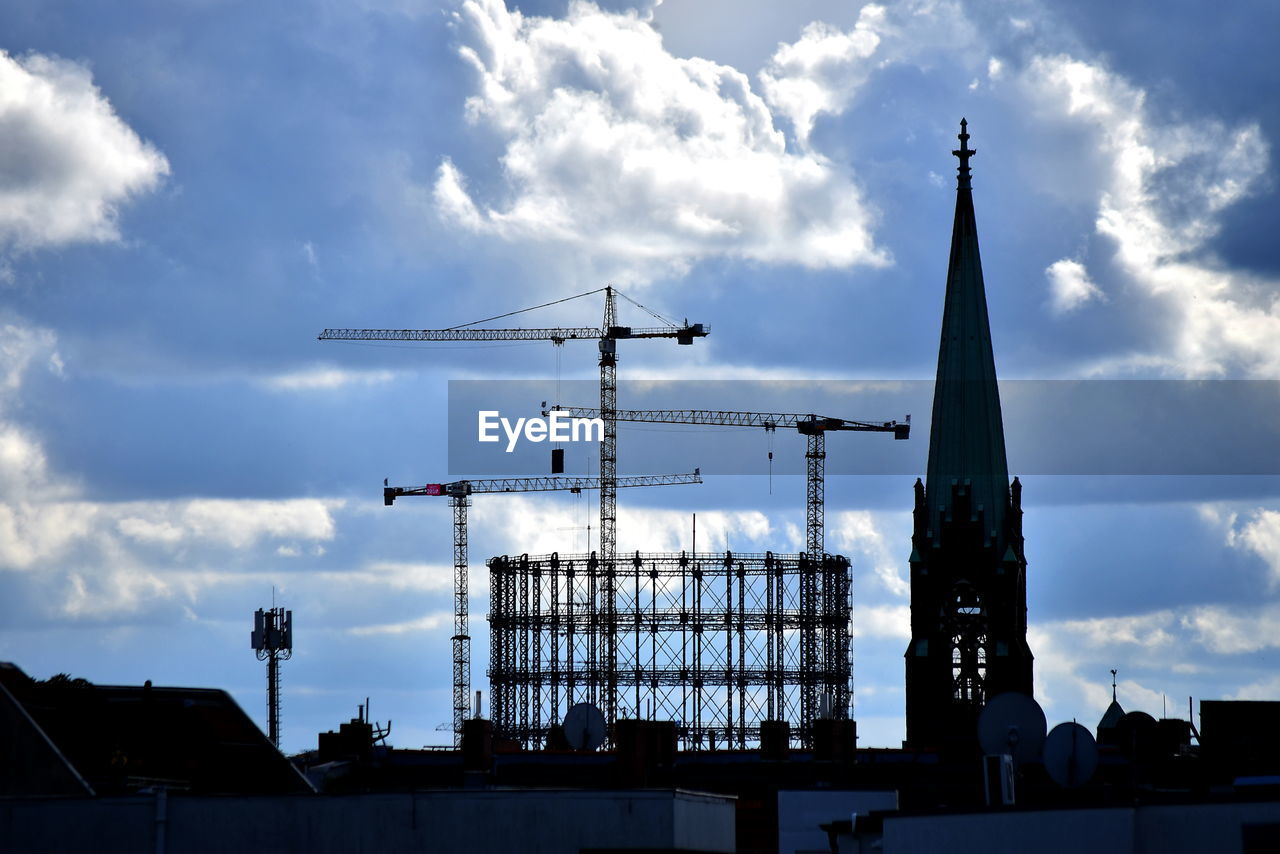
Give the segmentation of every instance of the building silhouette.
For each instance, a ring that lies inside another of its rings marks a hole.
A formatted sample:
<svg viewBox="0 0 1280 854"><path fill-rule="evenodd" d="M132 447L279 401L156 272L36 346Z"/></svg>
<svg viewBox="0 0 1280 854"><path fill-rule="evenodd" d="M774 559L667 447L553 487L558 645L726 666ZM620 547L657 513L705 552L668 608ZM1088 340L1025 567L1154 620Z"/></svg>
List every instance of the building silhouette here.
<svg viewBox="0 0 1280 854"><path fill-rule="evenodd" d="M914 528L910 561L912 638L906 653L906 744L912 747L958 746L975 741L975 722L987 699L1009 690L1032 695L1032 655L1026 640L1026 591L1019 481L1010 482L971 188L967 122L961 121L957 195L933 406L926 481L915 483Z"/></svg>

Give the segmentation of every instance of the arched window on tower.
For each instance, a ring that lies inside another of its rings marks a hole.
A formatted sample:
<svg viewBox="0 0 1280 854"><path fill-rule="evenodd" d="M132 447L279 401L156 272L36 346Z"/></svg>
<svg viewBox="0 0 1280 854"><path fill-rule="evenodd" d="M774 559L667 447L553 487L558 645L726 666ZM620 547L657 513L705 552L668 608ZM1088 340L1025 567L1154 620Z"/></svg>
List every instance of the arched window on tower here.
<svg viewBox="0 0 1280 854"><path fill-rule="evenodd" d="M958 703L980 705L985 702L985 681L987 669L987 641L986 611L980 594L968 582L961 581L955 586L950 602L951 606L948 621L951 627L953 698Z"/></svg>

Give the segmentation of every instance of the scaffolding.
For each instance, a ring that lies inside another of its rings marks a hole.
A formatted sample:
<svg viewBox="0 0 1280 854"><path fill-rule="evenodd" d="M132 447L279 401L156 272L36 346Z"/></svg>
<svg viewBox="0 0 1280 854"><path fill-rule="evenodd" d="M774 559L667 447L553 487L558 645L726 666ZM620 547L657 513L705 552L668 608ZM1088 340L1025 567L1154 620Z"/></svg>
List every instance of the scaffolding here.
<svg viewBox="0 0 1280 854"><path fill-rule="evenodd" d="M851 580L849 560L841 556L722 553L636 553L603 567L597 555L498 556L490 560L491 706L496 735L518 742L526 749L541 749L567 710L580 701L618 710L616 717L675 721L684 750L744 749L758 744L761 721L789 721L794 745L811 746L815 719L849 719L851 703Z"/></svg>

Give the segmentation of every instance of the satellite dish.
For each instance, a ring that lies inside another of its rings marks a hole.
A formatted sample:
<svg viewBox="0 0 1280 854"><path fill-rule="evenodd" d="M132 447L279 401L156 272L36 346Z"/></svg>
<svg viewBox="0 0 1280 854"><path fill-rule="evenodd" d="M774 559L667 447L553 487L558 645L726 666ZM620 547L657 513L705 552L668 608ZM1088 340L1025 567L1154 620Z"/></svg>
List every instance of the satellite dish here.
<svg viewBox="0 0 1280 854"><path fill-rule="evenodd" d="M577 703L566 712L562 724L565 736L571 747L578 750L595 751L605 742L606 726L603 714L597 707L589 703Z"/></svg>
<svg viewBox="0 0 1280 854"><path fill-rule="evenodd" d="M1010 754L1018 764L1037 759L1045 739L1046 720L1040 705L1030 697L1016 692L1008 692L999 695L988 702L979 716L978 725L978 738L983 751L987 755Z"/></svg>
<svg viewBox="0 0 1280 854"><path fill-rule="evenodd" d="M1058 724L1048 735L1043 745L1043 763L1050 778L1064 788L1072 788L1086 783L1092 778L1098 763L1098 749L1094 738L1087 728L1074 722Z"/></svg>
<svg viewBox="0 0 1280 854"><path fill-rule="evenodd" d="M1144 762L1153 761L1159 754L1158 724L1151 715L1140 711L1134 711L1124 714L1116 724L1116 742L1125 753L1131 758Z"/></svg>

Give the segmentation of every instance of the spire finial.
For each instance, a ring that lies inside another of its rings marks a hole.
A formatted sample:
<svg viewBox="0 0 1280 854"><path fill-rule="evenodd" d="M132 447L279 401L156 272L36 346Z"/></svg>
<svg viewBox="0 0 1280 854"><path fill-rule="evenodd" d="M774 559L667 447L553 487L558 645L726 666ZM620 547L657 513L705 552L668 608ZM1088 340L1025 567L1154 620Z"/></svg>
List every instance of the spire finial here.
<svg viewBox="0 0 1280 854"><path fill-rule="evenodd" d="M1116 700L1116 680L1117 670L1113 669L1109 672L1111 672L1113 679L1112 678L1113 698L1113 702L1117 701Z"/></svg>
<svg viewBox="0 0 1280 854"><path fill-rule="evenodd" d="M960 123L961 129L958 135L961 145L959 149L952 152L960 161L958 172L958 189L971 189L969 159L976 153L976 149L971 149L967 146L970 135L967 131L967 120L963 117Z"/></svg>

